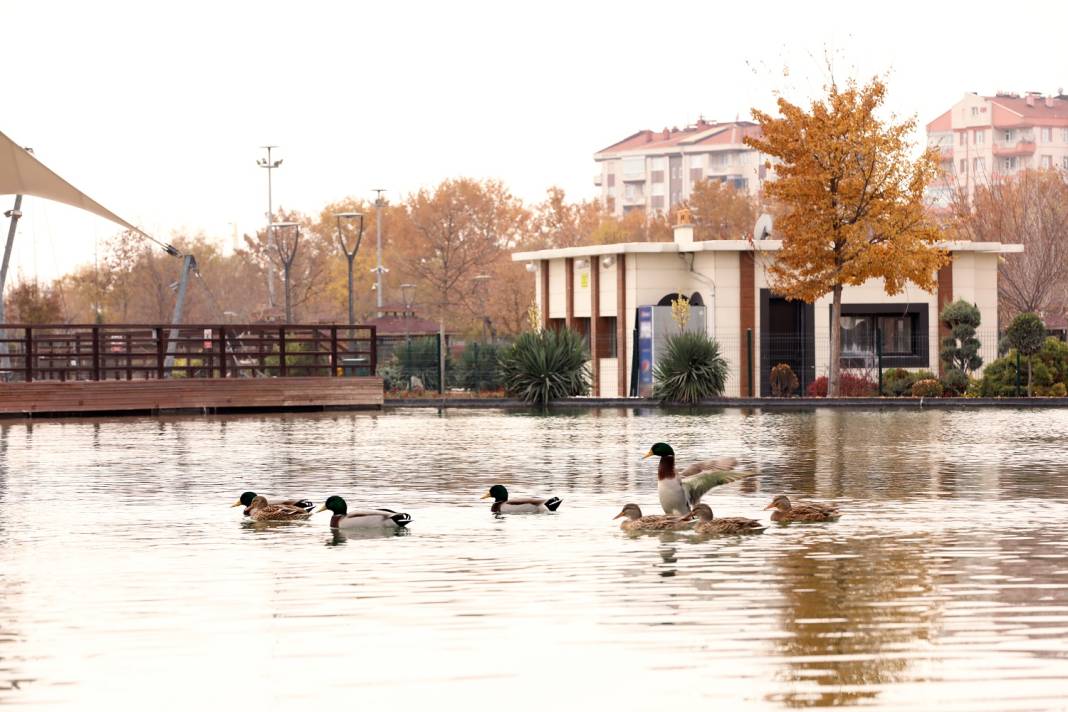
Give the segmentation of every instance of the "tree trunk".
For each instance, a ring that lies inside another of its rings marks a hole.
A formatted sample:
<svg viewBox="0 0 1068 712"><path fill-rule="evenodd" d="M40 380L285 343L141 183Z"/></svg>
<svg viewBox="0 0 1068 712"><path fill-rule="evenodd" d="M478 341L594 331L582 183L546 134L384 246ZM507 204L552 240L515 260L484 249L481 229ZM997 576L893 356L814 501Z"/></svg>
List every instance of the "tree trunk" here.
<svg viewBox="0 0 1068 712"><path fill-rule="evenodd" d="M1033 360L1031 356L1028 356L1028 371L1027 394L1028 398L1033 397L1032 384L1032 364Z"/></svg>
<svg viewBox="0 0 1068 712"><path fill-rule="evenodd" d="M830 361L827 392L827 397L838 397L839 391L841 348L841 331L840 327L842 286L837 284L833 289L831 324Z"/></svg>

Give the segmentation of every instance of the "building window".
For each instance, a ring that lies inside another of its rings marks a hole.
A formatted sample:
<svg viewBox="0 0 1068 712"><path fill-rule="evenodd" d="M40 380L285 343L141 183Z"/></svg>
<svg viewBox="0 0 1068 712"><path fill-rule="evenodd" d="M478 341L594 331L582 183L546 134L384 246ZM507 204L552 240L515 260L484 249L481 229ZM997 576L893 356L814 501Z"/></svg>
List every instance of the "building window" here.
<svg viewBox="0 0 1068 712"><path fill-rule="evenodd" d="M609 173L606 178L607 187L615 187L615 173Z"/></svg>
<svg viewBox="0 0 1068 712"><path fill-rule="evenodd" d="M652 183L656 184L664 182L664 170L652 170L650 178Z"/></svg>
<svg viewBox="0 0 1068 712"><path fill-rule="evenodd" d="M971 113L972 117L977 117L979 114L979 108L975 106L971 107Z"/></svg>
<svg viewBox="0 0 1068 712"><path fill-rule="evenodd" d="M637 179L644 179L645 173L645 161L644 157L625 157L622 162L623 164L623 174L624 180Z"/></svg>
<svg viewBox="0 0 1068 712"><path fill-rule="evenodd" d="M1041 167L1044 169L1051 169L1053 166L1053 157L1050 155L1045 155L1041 157Z"/></svg>
<svg viewBox="0 0 1068 712"><path fill-rule="evenodd" d="M611 213L615 212L615 196L610 196L605 199L605 206L607 211Z"/></svg>
<svg viewBox="0 0 1068 712"><path fill-rule="evenodd" d="M1068 171L1068 156L1064 156L1063 158L1062 156L1062 168L1067 171Z"/></svg>
<svg viewBox="0 0 1068 712"><path fill-rule="evenodd" d="M1013 132L1010 130L1004 132L1004 141L1007 143L1011 142L1013 138Z"/></svg>
<svg viewBox="0 0 1068 712"><path fill-rule="evenodd" d="M973 131L973 143L977 145L982 145L985 141L985 130L979 130Z"/></svg>
<svg viewBox="0 0 1068 712"><path fill-rule="evenodd" d="M1041 137L1041 141L1044 143L1052 143L1053 139L1052 137L1053 133L1053 129L1050 127L1044 127L1040 129Z"/></svg>
<svg viewBox="0 0 1068 712"><path fill-rule="evenodd" d="M591 317L575 317L572 322L574 331L581 335L588 346L590 337L590 329Z"/></svg>
<svg viewBox="0 0 1068 712"><path fill-rule="evenodd" d="M664 209L664 196L661 195L657 196L655 195L651 197L651 202L650 207L653 209Z"/></svg>
<svg viewBox="0 0 1068 712"><path fill-rule="evenodd" d="M877 333L880 341L883 366L927 366L928 360L926 330L927 326L926 313L927 305L915 305L907 307L896 305L843 305L843 315L840 322L841 336L841 365L845 368L863 368L877 365L878 353L876 346Z"/></svg>
<svg viewBox="0 0 1068 712"><path fill-rule="evenodd" d="M1062 143L1068 143L1068 128L1063 128L1062 131L1062 140L1061 138Z"/></svg>
<svg viewBox="0 0 1068 712"><path fill-rule="evenodd" d="M959 162L959 171L960 175L967 176L967 160L962 158Z"/></svg>
<svg viewBox="0 0 1068 712"><path fill-rule="evenodd" d="M964 146L967 142L967 131L962 131L959 135L959 145Z"/></svg>
<svg viewBox="0 0 1068 712"><path fill-rule="evenodd" d="M626 183L624 190L624 199L629 202L639 201L643 199L643 194L642 185L634 183Z"/></svg>
<svg viewBox="0 0 1068 712"><path fill-rule="evenodd" d="M566 327L566 318L549 318L548 321L547 328L558 332L563 331Z"/></svg>
<svg viewBox="0 0 1068 712"><path fill-rule="evenodd" d="M1016 157L1009 157L1004 159L1003 164L1004 170L1008 171L1015 170L1017 166L1017 161Z"/></svg>

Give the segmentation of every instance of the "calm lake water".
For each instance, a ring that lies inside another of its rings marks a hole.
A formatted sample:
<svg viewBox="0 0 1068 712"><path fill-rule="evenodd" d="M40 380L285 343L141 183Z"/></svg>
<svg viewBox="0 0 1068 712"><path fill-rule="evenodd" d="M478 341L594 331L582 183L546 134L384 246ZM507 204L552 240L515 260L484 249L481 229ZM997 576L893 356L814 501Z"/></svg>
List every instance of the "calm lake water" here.
<svg viewBox="0 0 1068 712"><path fill-rule="evenodd" d="M652 709L686 705L733 710L864 706L868 709L1068 710L1068 412L1043 410L738 412L677 413L606 410L547 416L489 411L411 412L52 422L0 424L0 703L32 708L219 709L226 705L271 709L387 706L391 709ZM672 443L681 461L733 453L761 476L712 491L705 499L717 514L767 518L762 508L778 493L837 501L845 515L838 524L771 527L761 536L700 541L685 535L626 536L611 519L627 501L658 513L654 461L638 459L658 439ZM324 500L325 495L410 512L415 519L406 535L361 537L330 533L326 512L297 525L251 526L229 505L245 489ZM559 495L565 502L557 515L492 517L481 493L498 481L517 494Z"/></svg>

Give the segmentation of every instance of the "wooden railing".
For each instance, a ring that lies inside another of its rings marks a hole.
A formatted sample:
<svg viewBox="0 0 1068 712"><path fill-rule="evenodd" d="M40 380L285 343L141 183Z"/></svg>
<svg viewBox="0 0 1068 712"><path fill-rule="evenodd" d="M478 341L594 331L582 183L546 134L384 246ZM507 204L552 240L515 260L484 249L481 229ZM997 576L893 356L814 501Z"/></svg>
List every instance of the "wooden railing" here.
<svg viewBox="0 0 1068 712"><path fill-rule="evenodd" d="M0 382L29 382L43 380L127 380L181 378L214 378L375 375L376 366L376 334L374 326L323 324L170 325L122 324L77 325L33 324L0 324Z"/></svg>

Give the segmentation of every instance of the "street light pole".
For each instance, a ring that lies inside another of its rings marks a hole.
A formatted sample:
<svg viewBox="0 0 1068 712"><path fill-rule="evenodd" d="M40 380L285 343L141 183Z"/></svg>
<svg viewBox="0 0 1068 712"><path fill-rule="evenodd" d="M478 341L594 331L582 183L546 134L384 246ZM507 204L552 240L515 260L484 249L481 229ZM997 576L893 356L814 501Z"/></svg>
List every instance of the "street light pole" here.
<svg viewBox="0 0 1068 712"><path fill-rule="evenodd" d="M376 261L376 295L377 317L383 317L383 299L382 276L384 269L382 263L382 208L386 205L381 195L386 189L373 189L377 195L374 203L376 212L376 252L377 256Z"/></svg>
<svg viewBox="0 0 1068 712"><path fill-rule="evenodd" d="M268 222L268 230L267 235L268 247L273 246L274 240L272 181L272 173L273 169L279 167L282 163L283 159L272 161L271 156L272 149L278 147L274 145L267 145L262 147L267 150L267 159L257 159L257 164L261 167L267 169L268 179L268 210L267 214ZM273 267L268 267L268 288L269 304L272 309L275 305L274 284L274 274Z"/></svg>
<svg viewBox="0 0 1068 712"><path fill-rule="evenodd" d="M348 275L348 322L350 326L355 324L353 280L353 263L361 243L364 226L364 217L362 213L352 212L336 213L339 246L347 259ZM358 218L358 236L354 247L350 252L343 237L341 222L342 218Z"/></svg>

